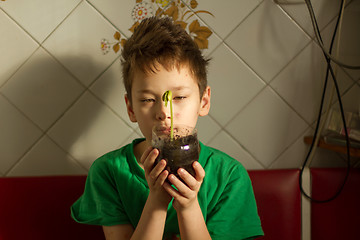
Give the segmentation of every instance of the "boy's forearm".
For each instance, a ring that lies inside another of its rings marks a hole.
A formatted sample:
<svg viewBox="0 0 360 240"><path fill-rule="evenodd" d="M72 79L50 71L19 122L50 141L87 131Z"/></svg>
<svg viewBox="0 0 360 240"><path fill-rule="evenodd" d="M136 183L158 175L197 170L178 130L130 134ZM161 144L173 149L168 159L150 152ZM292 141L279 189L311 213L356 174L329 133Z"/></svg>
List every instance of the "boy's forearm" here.
<svg viewBox="0 0 360 240"><path fill-rule="evenodd" d="M177 212L180 232L181 238L183 240L206 240L211 239L211 237L208 231L202 212L198 202L195 203L197 204L192 207L192 208Z"/></svg>
<svg viewBox="0 0 360 240"><path fill-rule="evenodd" d="M167 212L167 206L163 205L160 205L154 200L149 196L143 210L141 217L135 230L130 240L147 239L152 239L156 240L157 239L161 240L163 236Z"/></svg>

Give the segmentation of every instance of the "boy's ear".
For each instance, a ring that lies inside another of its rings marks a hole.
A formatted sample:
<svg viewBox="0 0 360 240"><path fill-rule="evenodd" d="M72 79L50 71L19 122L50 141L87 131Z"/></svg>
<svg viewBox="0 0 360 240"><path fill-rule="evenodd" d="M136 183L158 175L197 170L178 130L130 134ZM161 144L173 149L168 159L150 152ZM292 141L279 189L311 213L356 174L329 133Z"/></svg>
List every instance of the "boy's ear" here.
<svg viewBox="0 0 360 240"><path fill-rule="evenodd" d="M211 89L208 85L205 90L201 99L201 103L199 112L199 116L206 116L209 112L210 108L211 90Z"/></svg>
<svg viewBox="0 0 360 240"><path fill-rule="evenodd" d="M133 110L132 104L126 93L125 96L125 104L126 102L127 111L129 118L131 122L137 122L135 114Z"/></svg>

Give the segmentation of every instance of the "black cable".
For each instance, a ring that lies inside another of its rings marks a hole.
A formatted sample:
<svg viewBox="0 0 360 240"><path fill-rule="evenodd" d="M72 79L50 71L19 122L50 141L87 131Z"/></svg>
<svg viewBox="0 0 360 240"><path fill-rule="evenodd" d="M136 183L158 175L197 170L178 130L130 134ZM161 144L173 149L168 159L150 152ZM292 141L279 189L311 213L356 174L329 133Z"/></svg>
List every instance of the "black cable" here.
<svg viewBox="0 0 360 240"><path fill-rule="evenodd" d="M346 64L340 61L332 56L331 53L328 53L321 39L321 35L317 25L313 24L314 32L315 32L315 36L317 40L319 45L323 52L326 56L327 60L328 58L330 59L335 63L345 68L352 69L360 69L360 66L355 66ZM305 0L305 2L307 5L311 19L313 23L317 21L316 20L315 14L311 5L311 1L309 0Z"/></svg>
<svg viewBox="0 0 360 240"><path fill-rule="evenodd" d="M350 147L348 134L346 124L342 101L341 102L341 97L337 81L333 70L331 64L331 60L325 52L323 51L325 57L327 62L327 70L324 85L320 106L317 122L314 134L310 148L300 172L299 180L299 184L302 194L313 202L322 203L328 202L333 200L339 196L348 178L350 171ZM309 159L309 157L313 149L315 144L315 140L318 134L319 126L321 120L322 110L326 93L327 84L329 75L329 71L330 72L334 83L339 103L342 118L343 126L345 130L346 145L347 151L347 170L346 175L343 182L341 186L338 190L333 196L328 199L323 200L315 199L308 195L304 190L302 184L302 177L304 169ZM342 0L340 10L334 31L329 51L331 55L333 46L339 23L342 13L342 9L344 5L344 0ZM319 37L320 44L323 44L321 36L317 22L315 16L312 19L312 23L316 32ZM304 0L306 1L309 12L313 12L313 8L312 8L310 0Z"/></svg>

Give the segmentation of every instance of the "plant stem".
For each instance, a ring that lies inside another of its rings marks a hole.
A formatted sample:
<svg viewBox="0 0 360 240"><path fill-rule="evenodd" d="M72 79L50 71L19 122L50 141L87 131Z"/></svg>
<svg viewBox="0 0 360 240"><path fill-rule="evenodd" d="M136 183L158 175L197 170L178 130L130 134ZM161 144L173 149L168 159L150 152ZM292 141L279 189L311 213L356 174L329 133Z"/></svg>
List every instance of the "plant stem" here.
<svg viewBox="0 0 360 240"><path fill-rule="evenodd" d="M173 125L173 112L172 97L170 100L170 105L171 119L171 130L170 134L171 142L174 138L174 134Z"/></svg>
<svg viewBox="0 0 360 240"><path fill-rule="evenodd" d="M164 101L165 105L165 107L167 107L167 103L170 102L171 121L171 126L170 139L172 142L174 138L173 121L173 113L172 96L172 92L169 90L167 91L163 94L162 99Z"/></svg>

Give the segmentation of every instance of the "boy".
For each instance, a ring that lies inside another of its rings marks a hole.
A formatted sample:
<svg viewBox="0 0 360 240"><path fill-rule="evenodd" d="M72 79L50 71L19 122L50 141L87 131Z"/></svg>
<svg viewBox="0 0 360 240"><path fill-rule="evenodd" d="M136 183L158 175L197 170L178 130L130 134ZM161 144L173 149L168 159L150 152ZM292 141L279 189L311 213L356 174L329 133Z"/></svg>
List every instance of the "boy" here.
<svg viewBox="0 0 360 240"><path fill-rule="evenodd" d="M166 161L162 160L154 166L155 160L159 152L151 147L151 132L154 125L161 126L168 130L170 126L170 110L163 105L162 96L165 91L171 90L173 94L174 122L194 127L199 116L205 116L209 113L211 92L206 80L206 69L208 61L203 58L199 49L192 39L179 25L175 25L169 18L160 18L152 17L142 21L125 44L122 54L123 77L126 90L125 100L129 117L132 122L137 122L145 138L135 140L127 146L104 155L95 161L90 169L84 193L72 207L72 217L77 221L82 223L102 225L106 240L125 239L190 239L247 239L263 235L250 180L246 171L239 162L221 152L200 143L200 159L193 164L195 178L183 169L178 169L179 178L166 170Z"/></svg>

